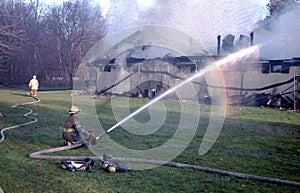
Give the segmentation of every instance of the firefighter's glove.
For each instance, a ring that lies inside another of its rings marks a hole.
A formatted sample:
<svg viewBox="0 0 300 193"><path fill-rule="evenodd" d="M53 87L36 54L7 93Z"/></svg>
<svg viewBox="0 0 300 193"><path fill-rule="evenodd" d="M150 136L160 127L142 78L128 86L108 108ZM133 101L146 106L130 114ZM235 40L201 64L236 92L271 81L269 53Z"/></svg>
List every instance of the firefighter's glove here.
<svg viewBox="0 0 300 193"><path fill-rule="evenodd" d="M84 140L85 147L86 145L87 147L92 145L96 145L97 144L97 140L96 136L92 134L88 134L88 135Z"/></svg>

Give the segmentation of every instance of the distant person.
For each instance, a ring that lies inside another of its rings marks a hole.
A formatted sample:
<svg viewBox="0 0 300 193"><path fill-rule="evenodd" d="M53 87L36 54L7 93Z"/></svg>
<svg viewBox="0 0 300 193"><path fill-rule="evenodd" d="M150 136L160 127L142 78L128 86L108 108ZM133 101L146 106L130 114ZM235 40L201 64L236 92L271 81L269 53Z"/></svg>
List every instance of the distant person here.
<svg viewBox="0 0 300 193"><path fill-rule="evenodd" d="M37 97L37 92L39 85L39 83L36 77L36 75L33 75L33 77L30 81L29 83L29 87L31 88L30 96L34 95L32 96Z"/></svg>

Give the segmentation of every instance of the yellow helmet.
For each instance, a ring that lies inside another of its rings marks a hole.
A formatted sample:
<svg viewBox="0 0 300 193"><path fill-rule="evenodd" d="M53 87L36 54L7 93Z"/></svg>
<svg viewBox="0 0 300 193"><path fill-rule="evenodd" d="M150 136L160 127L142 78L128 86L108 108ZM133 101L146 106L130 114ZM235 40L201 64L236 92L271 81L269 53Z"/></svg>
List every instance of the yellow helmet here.
<svg viewBox="0 0 300 193"><path fill-rule="evenodd" d="M80 109L76 106L71 106L70 111L69 109L69 114L74 114L80 112Z"/></svg>

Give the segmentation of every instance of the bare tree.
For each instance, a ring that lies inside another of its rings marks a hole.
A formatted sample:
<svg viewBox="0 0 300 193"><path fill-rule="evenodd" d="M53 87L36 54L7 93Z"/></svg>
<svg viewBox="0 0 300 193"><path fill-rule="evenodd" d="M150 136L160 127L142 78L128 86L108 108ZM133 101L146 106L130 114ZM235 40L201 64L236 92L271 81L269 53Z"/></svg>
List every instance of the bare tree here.
<svg viewBox="0 0 300 193"><path fill-rule="evenodd" d="M62 6L56 7L51 8L51 16L50 20L52 20L50 27L52 32L55 37L55 42L57 47L57 51L58 61L63 73L62 77L68 85L72 86L73 73L75 72L82 58L89 48L97 41L96 38L103 38L104 28L103 28L98 31L94 30L99 28L95 26L103 26L104 21L100 11L98 11L86 0L80 1L78 0L74 2L68 1L69 2L64 2Z"/></svg>
<svg viewBox="0 0 300 193"><path fill-rule="evenodd" d="M9 1L5 1L0 3L0 77L2 77L0 80L3 84L8 85L9 79L8 79L10 71L12 70L11 61L13 55L15 50L19 49L25 41L24 34L25 31L22 25L22 22L26 16L26 14L20 15L24 7L21 1L17 2Z"/></svg>
<svg viewBox="0 0 300 193"><path fill-rule="evenodd" d="M270 0L270 1L267 5L267 6L269 10L271 15L276 15L280 13L285 10L285 8L291 5L294 5L295 4L297 0Z"/></svg>
<svg viewBox="0 0 300 193"><path fill-rule="evenodd" d="M40 4L38 0L32 0L26 3L21 0L11 0L0 3L0 84L7 83L10 76L9 82L13 84L25 84L33 74L37 74L43 85L55 83L53 80L57 77L63 78L63 84L58 86L72 86L73 75L85 54L96 42L103 38L105 31L104 19L103 19L99 5L91 4L89 0L71 0L60 5L53 5L49 6Z"/></svg>

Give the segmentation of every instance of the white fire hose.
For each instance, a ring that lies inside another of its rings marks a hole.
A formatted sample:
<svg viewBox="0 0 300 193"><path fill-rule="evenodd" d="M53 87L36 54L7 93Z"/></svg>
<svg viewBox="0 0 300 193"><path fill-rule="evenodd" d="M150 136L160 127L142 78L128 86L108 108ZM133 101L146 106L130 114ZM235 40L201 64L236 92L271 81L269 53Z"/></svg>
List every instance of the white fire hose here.
<svg viewBox="0 0 300 193"><path fill-rule="evenodd" d="M40 102L40 99L36 97L31 97L35 99L35 101L31 102L22 103L12 106L12 108L21 108L29 111L29 112L24 114L23 116L27 118L32 120L32 121L21 124L8 127L2 129L0 133L1 134L0 137L1 137L0 142L1 143L5 138L4 132L9 130L23 126L24 126L35 123L39 120L35 118L29 116L33 111L32 109L26 108L23 106L26 105L32 104Z"/></svg>

